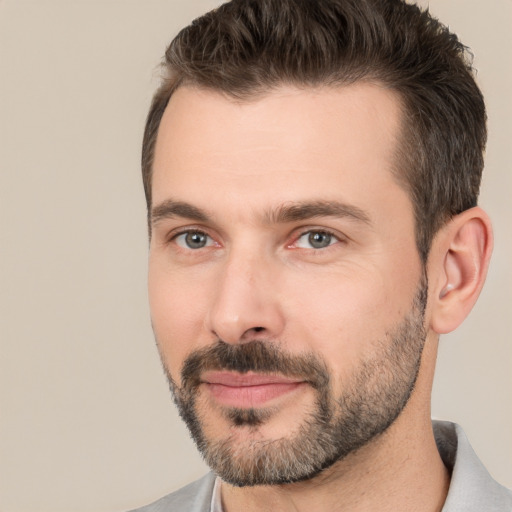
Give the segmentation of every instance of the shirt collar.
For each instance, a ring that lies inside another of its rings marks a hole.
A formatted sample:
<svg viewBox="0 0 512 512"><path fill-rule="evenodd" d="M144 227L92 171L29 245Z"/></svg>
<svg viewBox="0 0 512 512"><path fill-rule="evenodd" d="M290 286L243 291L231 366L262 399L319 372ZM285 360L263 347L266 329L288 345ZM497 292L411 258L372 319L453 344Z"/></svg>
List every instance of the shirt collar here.
<svg viewBox="0 0 512 512"><path fill-rule="evenodd" d="M500 512L512 510L512 493L507 489L496 482L487 471L474 452L464 432L460 426L451 422L434 421L433 425L436 441L440 455L445 465L452 473L449 491L442 512L480 512L484 510L488 512Z"/></svg>

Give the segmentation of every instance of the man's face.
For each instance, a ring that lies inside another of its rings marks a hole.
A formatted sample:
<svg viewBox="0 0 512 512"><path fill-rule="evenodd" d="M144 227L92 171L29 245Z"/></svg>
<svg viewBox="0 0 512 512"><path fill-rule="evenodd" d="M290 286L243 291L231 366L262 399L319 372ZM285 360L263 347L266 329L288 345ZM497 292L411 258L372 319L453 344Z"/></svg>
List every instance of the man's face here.
<svg viewBox="0 0 512 512"><path fill-rule="evenodd" d="M153 180L153 209L149 272L149 290L152 320L159 349L178 406L208 464L225 480L237 485L284 483L308 478L372 440L392 423L407 402L417 376L425 334L423 326L426 286L414 240L414 221L411 201L392 175L400 121L398 100L391 92L375 85L358 84L346 87L302 90L284 87L254 101L238 103L219 94L192 88L180 88L173 96L164 115L157 140Z"/></svg>

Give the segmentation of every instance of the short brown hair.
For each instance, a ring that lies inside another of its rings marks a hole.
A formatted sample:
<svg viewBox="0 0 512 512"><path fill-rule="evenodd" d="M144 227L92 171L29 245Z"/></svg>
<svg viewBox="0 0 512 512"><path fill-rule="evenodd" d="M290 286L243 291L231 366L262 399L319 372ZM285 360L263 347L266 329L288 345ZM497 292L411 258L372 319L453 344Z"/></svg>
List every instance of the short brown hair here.
<svg viewBox="0 0 512 512"><path fill-rule="evenodd" d="M400 0L233 0L199 18L180 32L167 49L164 62L165 76L153 99L147 119L142 150L142 169L148 212L151 208L151 185L152 165L159 124L172 93L181 85L192 85L221 92L238 100L248 100L284 84L306 87L347 85L361 80L375 81L397 92L402 102L404 117L398 153L398 179L411 196L416 218L416 241L422 261L426 261L432 240L439 228L452 216L476 205L480 184L486 138L486 115L483 97L473 77L470 54L454 35L426 11Z"/></svg>

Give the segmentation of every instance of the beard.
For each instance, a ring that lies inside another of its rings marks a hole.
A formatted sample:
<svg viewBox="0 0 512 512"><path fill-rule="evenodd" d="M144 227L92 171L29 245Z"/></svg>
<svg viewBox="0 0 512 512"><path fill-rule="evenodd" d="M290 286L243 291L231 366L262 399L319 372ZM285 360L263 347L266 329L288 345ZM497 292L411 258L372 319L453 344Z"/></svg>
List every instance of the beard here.
<svg viewBox="0 0 512 512"><path fill-rule="evenodd" d="M406 405L413 391L419 370L425 338L424 319L428 284L423 277L410 310L395 327L372 345L371 353L365 357L342 384L340 395L334 396L328 365L315 353L290 354L271 341L259 340L233 345L220 340L213 345L192 353L185 360L181 373L181 387L176 384L162 359L172 393L180 414L206 463L223 480L236 486L275 485L297 482L310 479L378 437L394 422ZM280 411L273 407L250 408L222 407L221 412L230 426L223 438L213 439L208 436L206 425L215 419L201 408L199 388L203 371L224 370L245 373L249 372L281 375L304 380L314 390L315 402L299 424L290 425L290 436L273 439L238 436L240 429L249 429L254 433Z"/></svg>

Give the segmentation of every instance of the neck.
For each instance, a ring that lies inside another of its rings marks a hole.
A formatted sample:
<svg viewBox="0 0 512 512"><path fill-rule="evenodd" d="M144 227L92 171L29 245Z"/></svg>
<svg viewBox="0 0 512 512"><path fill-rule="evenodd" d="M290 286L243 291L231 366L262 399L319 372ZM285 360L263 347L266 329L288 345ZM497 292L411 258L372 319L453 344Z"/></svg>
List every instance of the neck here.
<svg viewBox="0 0 512 512"><path fill-rule="evenodd" d="M400 429L401 417L386 432L363 448L352 454L311 480L294 484L238 488L222 483L222 499L225 512L243 510L247 512L281 511L286 512L319 512L323 511L344 512L398 511L435 512L441 511L448 490L449 475L438 453L430 422L420 429L414 429L404 436Z"/></svg>

